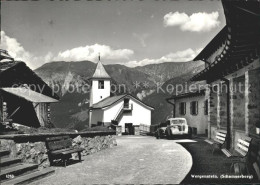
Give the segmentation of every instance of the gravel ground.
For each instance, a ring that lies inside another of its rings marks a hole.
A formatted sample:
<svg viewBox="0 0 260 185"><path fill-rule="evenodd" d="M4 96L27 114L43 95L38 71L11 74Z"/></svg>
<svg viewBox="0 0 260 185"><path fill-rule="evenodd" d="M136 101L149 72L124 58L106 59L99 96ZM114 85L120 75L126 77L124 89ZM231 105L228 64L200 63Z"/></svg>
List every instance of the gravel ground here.
<svg viewBox="0 0 260 185"><path fill-rule="evenodd" d="M212 146L203 140L207 138L198 138L193 139L198 142L190 143L180 143L189 151L193 158L193 164L192 168L190 172L182 182L182 183L187 184L207 184L211 183L218 184L228 183L228 184L232 183L243 184L260 182L254 179L240 178L233 177L225 178L220 178L224 175L234 175L234 173L230 171L230 168L232 161L223 154L220 150L216 150L213 156L212 151ZM194 175L201 177L202 178L194 178ZM246 175L253 175L251 174L243 174Z"/></svg>
<svg viewBox="0 0 260 185"><path fill-rule="evenodd" d="M56 171L54 175L43 179L39 181L35 181L34 184L59 184L63 185L68 184L141 184L177 184L181 182L190 171L192 164L192 157L183 147L172 140L157 140L153 137L137 136L123 136L121 137L117 137L118 146L98 152L98 153L84 157L83 162L69 165L66 168L62 167L55 167Z"/></svg>

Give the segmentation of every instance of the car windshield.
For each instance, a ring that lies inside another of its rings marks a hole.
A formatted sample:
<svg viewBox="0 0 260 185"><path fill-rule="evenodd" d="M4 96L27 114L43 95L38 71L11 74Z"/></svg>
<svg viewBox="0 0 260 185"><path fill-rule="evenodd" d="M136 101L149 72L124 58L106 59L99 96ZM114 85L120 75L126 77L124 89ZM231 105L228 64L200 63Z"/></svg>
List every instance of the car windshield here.
<svg viewBox="0 0 260 185"><path fill-rule="evenodd" d="M180 120L182 119L178 120L171 120L171 125L178 124L185 124L186 123L185 120Z"/></svg>

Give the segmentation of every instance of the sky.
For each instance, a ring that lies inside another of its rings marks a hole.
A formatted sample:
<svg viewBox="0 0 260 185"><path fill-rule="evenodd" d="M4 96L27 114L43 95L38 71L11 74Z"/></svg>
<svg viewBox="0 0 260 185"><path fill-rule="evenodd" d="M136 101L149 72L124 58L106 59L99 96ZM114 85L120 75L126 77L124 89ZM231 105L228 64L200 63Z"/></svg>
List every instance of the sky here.
<svg viewBox="0 0 260 185"><path fill-rule="evenodd" d="M140 1L136 0L122 1L124 0L98 1L51 1L43 0L39 1L1 1L1 49L6 49L13 58L25 61L28 66L34 69L48 62L55 61L76 61L89 60L97 63L99 52L103 64L122 64L130 67L141 66L154 63L173 62L186 62L192 60L225 25L225 19L222 6L221 1L217 0L213 1L165 0L167 1L146 0Z"/></svg>

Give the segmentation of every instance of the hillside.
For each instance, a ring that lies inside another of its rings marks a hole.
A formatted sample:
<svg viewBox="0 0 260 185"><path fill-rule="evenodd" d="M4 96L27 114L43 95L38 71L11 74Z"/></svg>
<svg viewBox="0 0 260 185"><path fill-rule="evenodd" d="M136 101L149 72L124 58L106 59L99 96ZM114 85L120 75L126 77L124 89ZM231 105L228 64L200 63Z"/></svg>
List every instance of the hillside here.
<svg viewBox="0 0 260 185"><path fill-rule="evenodd" d="M168 83L182 83L187 80L196 73L203 68L202 63L193 62L181 63L170 63L154 64L140 67L132 68L117 64L111 65L104 65L108 73L112 78L113 87L122 87L116 89L115 94L130 93L136 96L155 108L152 118L152 123L155 124L159 121L164 119L171 114L171 105L166 102L165 99L170 96L170 93L157 92L157 88L159 84L163 84L162 88L166 88ZM89 79L94 72L96 64L90 61L68 62L59 61L45 64L34 71L57 92L61 99L59 103L53 104L51 105L52 113L52 120L57 127L67 128L71 128L80 130L85 128L88 122L88 115L90 83ZM133 85L137 82L140 82L140 86L137 88ZM147 86L144 85L146 82Z"/></svg>
<svg viewBox="0 0 260 185"><path fill-rule="evenodd" d="M135 69L151 76L154 82L163 83L164 83L168 80L179 76L187 72L191 72L191 71L195 73L197 71L193 71L197 68L203 64L204 63L191 61L189 62L170 62L159 64L152 64L135 68Z"/></svg>
<svg viewBox="0 0 260 185"><path fill-rule="evenodd" d="M189 82L190 78L196 74L204 68L204 65L199 62L195 62L198 64L196 67L187 69L178 76L170 79L165 82L157 91L150 95L144 98L143 101L152 106L155 107L155 111L152 115L153 124L157 124L165 120L172 115L173 107L171 104L167 103L166 99L176 94L176 85L182 85L185 89L185 86L186 82L191 83L195 83L193 82ZM171 88L174 87L174 89Z"/></svg>

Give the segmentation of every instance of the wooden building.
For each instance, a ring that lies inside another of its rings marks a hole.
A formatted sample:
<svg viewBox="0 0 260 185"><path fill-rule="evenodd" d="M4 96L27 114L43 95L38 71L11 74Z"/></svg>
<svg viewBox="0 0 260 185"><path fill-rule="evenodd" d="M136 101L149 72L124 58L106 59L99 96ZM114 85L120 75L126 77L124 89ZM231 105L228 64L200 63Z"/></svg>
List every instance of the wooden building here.
<svg viewBox="0 0 260 185"><path fill-rule="evenodd" d="M11 123L16 123L27 126L36 128L42 126L48 126L51 124L50 115L50 103L58 102L59 98L46 83L29 68L24 62L11 60L5 61L1 59L0 66L0 121L1 125L7 125Z"/></svg>
<svg viewBox="0 0 260 185"><path fill-rule="evenodd" d="M256 161L260 167L260 143L259 145L260 135L259 131L260 125L260 38L260 1L222 1L223 6L226 19L226 25L197 56L194 60L201 60L205 62L205 69L192 78L193 81L197 81L206 80L210 86L210 90L206 93L206 97L209 101L208 126L209 131L208 138L214 138L216 129L225 129L227 132L227 140L226 147L231 151L236 147L238 140L242 137L247 136L251 137L253 146L250 152L250 161Z"/></svg>

